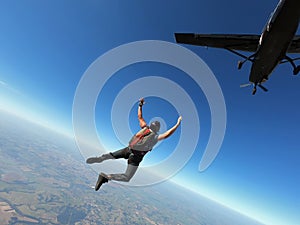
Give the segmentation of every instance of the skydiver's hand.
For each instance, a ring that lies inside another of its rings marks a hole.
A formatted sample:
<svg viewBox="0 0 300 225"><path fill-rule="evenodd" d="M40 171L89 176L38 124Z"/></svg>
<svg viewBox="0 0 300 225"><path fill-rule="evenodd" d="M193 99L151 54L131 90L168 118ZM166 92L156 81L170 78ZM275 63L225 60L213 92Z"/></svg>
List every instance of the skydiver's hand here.
<svg viewBox="0 0 300 225"><path fill-rule="evenodd" d="M178 117L177 125L178 124L180 124L182 120L182 116Z"/></svg>
<svg viewBox="0 0 300 225"><path fill-rule="evenodd" d="M145 103L144 98L140 98L142 99L139 99L139 106L143 106Z"/></svg>

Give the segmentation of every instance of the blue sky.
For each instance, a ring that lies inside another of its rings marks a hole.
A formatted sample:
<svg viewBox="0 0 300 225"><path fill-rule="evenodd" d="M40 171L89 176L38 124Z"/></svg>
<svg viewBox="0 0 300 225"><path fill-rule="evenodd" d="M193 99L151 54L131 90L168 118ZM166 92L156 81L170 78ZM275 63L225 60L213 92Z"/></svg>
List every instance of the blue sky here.
<svg viewBox="0 0 300 225"><path fill-rule="evenodd" d="M161 40L174 43L174 32L221 33L240 33L257 34L261 32L271 13L277 4L276 0L233 1L229 3L220 0L204 1L157 1L58 1L18 0L20 1L2 1L0 12L0 107L9 110L66 133L72 133L72 105L77 85L87 68L100 56L111 49L130 42L145 40ZM190 161L172 180L268 224L295 224L299 221L300 201L300 176L299 129L300 120L299 113L300 78L292 75L292 68L287 64L282 65L275 70L266 85L269 89L269 93L264 93L259 90L256 96L251 96L251 88L240 89L239 84L247 83L250 64L245 64L241 71L237 70L237 62L240 58L224 50L191 46L184 46L196 53L211 69L222 88L227 110L227 123L225 136L219 155L208 169L200 173L198 167L209 137L211 123L210 112L206 98L201 89L181 71L171 66L150 62L131 65L119 71L106 83L96 107L96 123L106 145L118 148L122 145L114 134L110 119L110 112L114 99L122 88L136 79L146 76L159 76L172 80L185 89L196 105L201 129L198 145ZM173 105L156 96L147 98L144 113L146 120L156 117L162 117L168 127L176 122L178 113ZM163 143L146 157L145 164L155 163L167 157L175 147L180 135L187 135L179 131ZM129 123L132 130L138 129L135 105L130 112ZM136 93L136 98L143 97Z"/></svg>

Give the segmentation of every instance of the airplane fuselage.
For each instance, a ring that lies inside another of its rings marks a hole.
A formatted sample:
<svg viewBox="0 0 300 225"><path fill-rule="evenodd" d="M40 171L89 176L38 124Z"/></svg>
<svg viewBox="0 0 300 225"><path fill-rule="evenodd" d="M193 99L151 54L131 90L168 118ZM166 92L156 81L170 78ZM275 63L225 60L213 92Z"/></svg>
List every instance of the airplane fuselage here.
<svg viewBox="0 0 300 225"><path fill-rule="evenodd" d="M300 0L282 0L278 5L269 21L264 30L261 37L260 43L256 52L251 69L249 81L255 83L260 83L267 79L274 69L280 62L284 58L292 40L297 30L299 22L300 12Z"/></svg>
<svg viewBox="0 0 300 225"><path fill-rule="evenodd" d="M253 34L204 34L182 33L175 33L176 42L179 43L218 48L223 48L237 55L243 59L238 62L238 69L241 69L243 64L248 61L252 62L249 78L250 83L254 84L252 94L256 94L257 86L267 92L267 89L261 83L267 80L272 72L279 63L289 62L293 69L293 74L296 75L300 72L300 65L296 65L294 62L300 58L292 58L287 55L291 53L300 53L300 35L296 35L300 19L300 0L280 0L275 10L274 10L261 35ZM253 52L250 56L244 55L238 51Z"/></svg>

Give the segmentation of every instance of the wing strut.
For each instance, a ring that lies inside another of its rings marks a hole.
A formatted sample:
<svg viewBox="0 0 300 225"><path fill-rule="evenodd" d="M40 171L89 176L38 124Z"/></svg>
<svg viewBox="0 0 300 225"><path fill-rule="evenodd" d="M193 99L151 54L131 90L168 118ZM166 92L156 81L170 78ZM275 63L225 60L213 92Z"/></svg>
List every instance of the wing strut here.
<svg viewBox="0 0 300 225"><path fill-rule="evenodd" d="M229 48L223 48L243 58L247 60L249 60L253 62L253 60L252 59L248 59L250 58L236 51Z"/></svg>

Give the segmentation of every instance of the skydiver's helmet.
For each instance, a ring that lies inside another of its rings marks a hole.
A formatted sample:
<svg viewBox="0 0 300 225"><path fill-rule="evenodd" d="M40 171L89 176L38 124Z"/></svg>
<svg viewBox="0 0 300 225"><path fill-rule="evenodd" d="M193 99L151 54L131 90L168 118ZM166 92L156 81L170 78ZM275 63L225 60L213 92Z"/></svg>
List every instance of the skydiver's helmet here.
<svg viewBox="0 0 300 225"><path fill-rule="evenodd" d="M159 121L155 121L150 124L150 129L156 133L160 130L160 122Z"/></svg>

